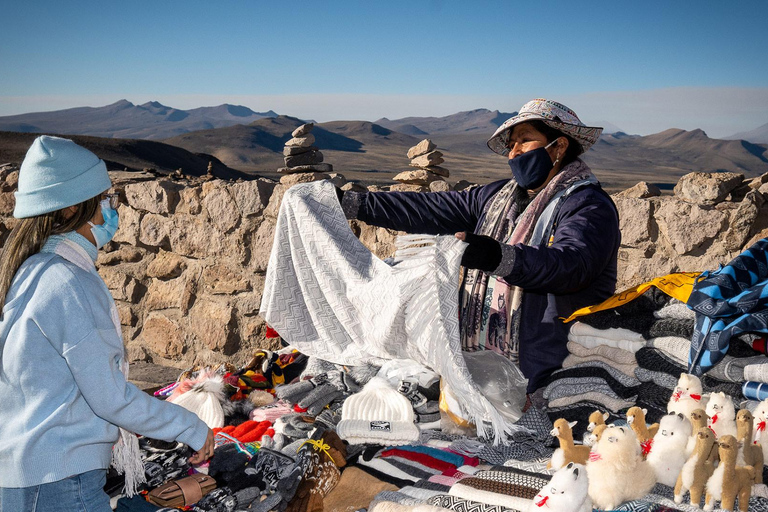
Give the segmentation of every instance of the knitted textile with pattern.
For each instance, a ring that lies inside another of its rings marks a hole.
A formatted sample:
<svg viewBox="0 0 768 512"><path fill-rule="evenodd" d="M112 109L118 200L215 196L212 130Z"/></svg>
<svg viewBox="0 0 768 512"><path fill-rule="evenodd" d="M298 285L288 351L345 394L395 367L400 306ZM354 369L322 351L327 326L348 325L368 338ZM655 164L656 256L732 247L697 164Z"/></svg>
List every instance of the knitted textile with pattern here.
<svg viewBox="0 0 768 512"><path fill-rule="evenodd" d="M292 186L283 197L267 272L260 313L284 340L304 354L321 357L336 364L357 365L389 359L412 359L436 371L459 399L468 419L478 426L478 435L486 435L486 427L490 426L494 439L501 440L509 433L520 428L509 423L477 389L469 373L461 351L458 317L458 289L460 262L465 244L452 236L411 235L398 238L396 263L392 266L377 258L357 239L349 227L331 182L322 181Z"/></svg>

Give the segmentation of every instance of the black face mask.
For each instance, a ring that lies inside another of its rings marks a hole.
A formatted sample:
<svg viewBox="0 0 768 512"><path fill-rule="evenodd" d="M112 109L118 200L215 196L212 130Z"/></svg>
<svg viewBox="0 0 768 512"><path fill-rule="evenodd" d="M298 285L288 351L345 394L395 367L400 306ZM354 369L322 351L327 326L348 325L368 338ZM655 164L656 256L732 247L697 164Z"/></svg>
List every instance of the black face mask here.
<svg viewBox="0 0 768 512"><path fill-rule="evenodd" d="M523 153L516 157L507 161L510 167L514 178L517 182L519 186L527 190L533 190L543 185L554 165L546 149L556 142L556 140L543 147Z"/></svg>

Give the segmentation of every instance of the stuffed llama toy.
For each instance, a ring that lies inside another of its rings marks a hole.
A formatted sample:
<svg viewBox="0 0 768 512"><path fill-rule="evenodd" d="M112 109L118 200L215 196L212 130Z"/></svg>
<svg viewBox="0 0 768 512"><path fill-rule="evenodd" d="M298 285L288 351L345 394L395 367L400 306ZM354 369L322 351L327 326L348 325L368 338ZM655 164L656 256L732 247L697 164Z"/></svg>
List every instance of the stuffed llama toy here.
<svg viewBox="0 0 768 512"><path fill-rule="evenodd" d="M762 447L764 461L768 461L768 399L764 399L753 412L754 417L753 428L753 443L759 443Z"/></svg>
<svg viewBox="0 0 768 512"><path fill-rule="evenodd" d="M717 451L715 436L709 427L703 426L697 430L695 436L696 442L693 452L683 466L674 488L674 501L678 504L682 503L685 492L690 491L690 504L699 508L706 484L714 471L713 457L712 453Z"/></svg>
<svg viewBox="0 0 768 512"><path fill-rule="evenodd" d="M762 470L764 462L762 447L759 443L755 443L751 441L752 437L753 424L754 418L748 409L740 409L736 416L737 439L741 445L737 459L737 464L751 466L755 468L755 484L763 484L763 479Z"/></svg>
<svg viewBox="0 0 768 512"><path fill-rule="evenodd" d="M703 390L701 382L698 377L690 374L682 373L670 399L667 408L668 412L682 413L687 419L693 410L700 408L706 407L706 398L702 396Z"/></svg>
<svg viewBox="0 0 768 512"><path fill-rule="evenodd" d="M709 511L714 509L715 500L721 500L721 509L733 511L736 498L739 498L739 511L747 512L756 469L751 466L736 467L736 462L739 444L734 436L725 435L718 439L718 448L720 463L708 480L706 486L706 494L704 510Z"/></svg>
<svg viewBox="0 0 768 512"><path fill-rule="evenodd" d="M676 484L679 474L687 459L685 451L688 441L691 436L691 422L681 414L672 413L665 416L661 419L658 433L654 436L652 446L647 458L648 464L652 466L656 475L657 482L672 487Z"/></svg>
<svg viewBox="0 0 768 512"><path fill-rule="evenodd" d="M554 427L550 432L552 436L558 438L560 446L553 454L547 466L548 469L559 469L565 466L570 462L574 462L580 464L585 464L589 458L590 446L574 445L573 439L572 428L578 423L575 421L570 423L562 418L558 418L554 423Z"/></svg>
<svg viewBox="0 0 768 512"><path fill-rule="evenodd" d="M607 510L614 509L623 502L641 498L651 490L656 482L653 468L641 457L640 446L634 433L629 428L612 426L604 430L600 439L593 448L593 452L586 466L589 484L588 492L595 508Z"/></svg>
<svg viewBox="0 0 768 512"><path fill-rule="evenodd" d="M592 502L588 494L588 485L587 474L585 466L571 462L564 467L555 472L550 481L542 488L529 507L528 512L592 512Z"/></svg>
<svg viewBox="0 0 768 512"><path fill-rule="evenodd" d="M712 393L709 398L706 408L706 412L709 417L709 425L713 430L718 438L724 435L736 436L735 410L732 399L723 392Z"/></svg>
<svg viewBox="0 0 768 512"><path fill-rule="evenodd" d="M642 448L643 455L647 456L651 448L652 440L658 431L659 427L658 422L648 427L646 423L645 417L647 413L647 409L642 409L638 407L632 407L627 412L627 423L635 434Z"/></svg>
<svg viewBox="0 0 768 512"><path fill-rule="evenodd" d="M709 418L704 409L696 409L689 414L689 419L692 425L692 435L688 442L686 449L686 454L689 458L693 452L698 438L698 433L701 428L709 426ZM717 450L712 450L713 455L712 460L716 460L716 454Z"/></svg>
<svg viewBox="0 0 768 512"><path fill-rule="evenodd" d="M595 445L600 439L605 429L610 425L602 424L596 426L592 432L585 433L584 440L584 444L591 447ZM590 457L592 454L590 451Z"/></svg>
<svg viewBox="0 0 768 512"><path fill-rule="evenodd" d="M592 438L591 434L597 426L601 425L605 425L605 420L607 420L610 414L606 412L604 413L598 410L594 410L589 417L589 422L586 428L586 431L583 436L583 444L589 444L587 440Z"/></svg>

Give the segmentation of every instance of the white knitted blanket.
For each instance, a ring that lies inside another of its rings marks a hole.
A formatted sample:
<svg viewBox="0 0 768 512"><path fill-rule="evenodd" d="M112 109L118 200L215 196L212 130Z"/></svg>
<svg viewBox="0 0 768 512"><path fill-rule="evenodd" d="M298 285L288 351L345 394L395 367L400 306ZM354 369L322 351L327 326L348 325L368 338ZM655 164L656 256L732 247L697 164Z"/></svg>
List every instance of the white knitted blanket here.
<svg viewBox="0 0 768 512"><path fill-rule="evenodd" d="M503 442L505 435L521 428L508 423L474 385L465 363L460 344L458 314L458 290L460 261L466 244L451 236L412 235L397 238L396 263L392 266L374 256L353 234L341 209L333 186L328 180L293 186L287 191L281 204L260 310L262 316L288 343L303 353L339 364L354 365L391 359L412 359L430 368L440 375L459 399L468 419L477 425L479 435Z"/></svg>

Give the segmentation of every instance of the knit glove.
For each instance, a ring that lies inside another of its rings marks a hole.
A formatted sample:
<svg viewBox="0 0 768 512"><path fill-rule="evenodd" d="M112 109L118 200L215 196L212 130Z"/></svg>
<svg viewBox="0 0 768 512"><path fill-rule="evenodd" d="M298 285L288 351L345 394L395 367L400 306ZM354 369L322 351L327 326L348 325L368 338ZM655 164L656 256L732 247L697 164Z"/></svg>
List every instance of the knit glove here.
<svg viewBox="0 0 768 512"><path fill-rule="evenodd" d="M326 383L329 379L329 372L325 372L316 375L310 379L301 381L293 384L282 385L275 388L275 393L278 398L294 404L296 404L312 391L319 386Z"/></svg>
<svg viewBox="0 0 768 512"><path fill-rule="evenodd" d="M325 406L335 400L344 398L360 390L359 385L350 377L345 372L339 371L335 371L326 373L328 378L327 382L319 385L300 400L297 405L301 409L306 411L310 416L315 416L321 412Z"/></svg>
<svg viewBox="0 0 768 512"><path fill-rule="evenodd" d="M467 232L459 233L457 237L469 244L462 256L461 265L470 269L478 269L487 272L491 272L497 269L502 259L502 253L501 244L489 236L479 235Z"/></svg>
<svg viewBox="0 0 768 512"><path fill-rule="evenodd" d="M288 505L287 512L323 512L323 499L338 483L340 479L340 472L338 468L346 464L346 451L343 442L334 431L326 430L321 438L317 441L308 442L307 448L311 448L309 463L293 498Z"/></svg>

